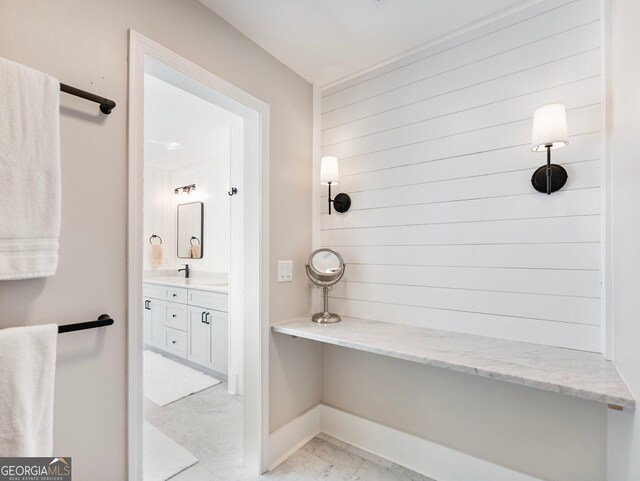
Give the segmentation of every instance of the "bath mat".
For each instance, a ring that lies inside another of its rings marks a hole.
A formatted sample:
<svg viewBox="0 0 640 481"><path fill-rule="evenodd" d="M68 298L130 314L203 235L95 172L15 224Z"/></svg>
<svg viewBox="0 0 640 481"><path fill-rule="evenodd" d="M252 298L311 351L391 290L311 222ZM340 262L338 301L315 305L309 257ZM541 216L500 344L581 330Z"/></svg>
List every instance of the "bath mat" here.
<svg viewBox="0 0 640 481"><path fill-rule="evenodd" d="M165 481L198 462L198 460L195 456L147 421L144 421L143 434L143 481Z"/></svg>
<svg viewBox="0 0 640 481"><path fill-rule="evenodd" d="M147 349L144 353L144 396L159 406L164 406L189 395L219 384L221 381L165 357Z"/></svg>

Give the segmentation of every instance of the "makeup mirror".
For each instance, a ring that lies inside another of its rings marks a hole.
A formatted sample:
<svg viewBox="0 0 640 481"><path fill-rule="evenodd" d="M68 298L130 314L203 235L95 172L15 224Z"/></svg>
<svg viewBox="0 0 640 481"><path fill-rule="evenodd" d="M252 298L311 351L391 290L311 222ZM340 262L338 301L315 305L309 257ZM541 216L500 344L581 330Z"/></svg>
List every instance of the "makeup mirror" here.
<svg viewBox="0 0 640 481"><path fill-rule="evenodd" d="M341 320L340 316L329 312L328 303L328 294L329 288L338 282L344 274L345 266L342 256L338 253L328 248L322 248L312 252L309 258L308 264L305 266L307 274L312 283L323 289L323 312L312 315L312 322L323 323L335 323Z"/></svg>

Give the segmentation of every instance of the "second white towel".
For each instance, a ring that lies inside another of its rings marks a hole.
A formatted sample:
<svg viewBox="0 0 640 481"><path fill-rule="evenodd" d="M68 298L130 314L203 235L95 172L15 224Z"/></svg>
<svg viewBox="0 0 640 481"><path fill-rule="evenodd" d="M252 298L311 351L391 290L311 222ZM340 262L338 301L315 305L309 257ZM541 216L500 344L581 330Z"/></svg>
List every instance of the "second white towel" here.
<svg viewBox="0 0 640 481"><path fill-rule="evenodd" d="M0 329L0 457L47 457L52 455L53 410L57 335L57 326L53 324L48 325Z"/></svg>

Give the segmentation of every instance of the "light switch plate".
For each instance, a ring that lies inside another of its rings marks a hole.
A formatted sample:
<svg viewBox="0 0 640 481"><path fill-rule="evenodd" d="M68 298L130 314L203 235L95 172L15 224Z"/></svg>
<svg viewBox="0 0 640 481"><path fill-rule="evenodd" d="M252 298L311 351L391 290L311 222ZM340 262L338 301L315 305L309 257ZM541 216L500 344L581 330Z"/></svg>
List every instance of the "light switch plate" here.
<svg viewBox="0 0 640 481"><path fill-rule="evenodd" d="M278 282L291 282L293 278L293 263L290 259L285 261L278 261Z"/></svg>

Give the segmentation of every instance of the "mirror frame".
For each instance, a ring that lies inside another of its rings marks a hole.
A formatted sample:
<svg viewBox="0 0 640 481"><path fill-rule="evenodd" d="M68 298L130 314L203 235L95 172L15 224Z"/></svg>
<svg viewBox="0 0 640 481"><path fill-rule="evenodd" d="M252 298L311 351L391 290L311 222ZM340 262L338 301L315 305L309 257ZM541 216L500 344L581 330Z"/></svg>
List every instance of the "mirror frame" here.
<svg viewBox="0 0 640 481"><path fill-rule="evenodd" d="M193 259L195 258L189 257L184 257L180 256L179 232L180 218L180 206L183 206L195 204L200 204L200 235L201 257L194 259L201 259L204 257L203 239L204 233L204 203L200 201L196 201L194 202L182 203L177 205L176 212L176 252L177 258L182 259Z"/></svg>
<svg viewBox="0 0 640 481"><path fill-rule="evenodd" d="M332 285L338 282L344 274L346 265L341 255L337 252L328 248L320 248L311 252L308 261L307 270L308 268L308 275L311 281L320 285ZM341 268L337 271L335 273L329 274L325 272L318 271L313 264L313 257L320 252L328 252L334 255L338 258Z"/></svg>

